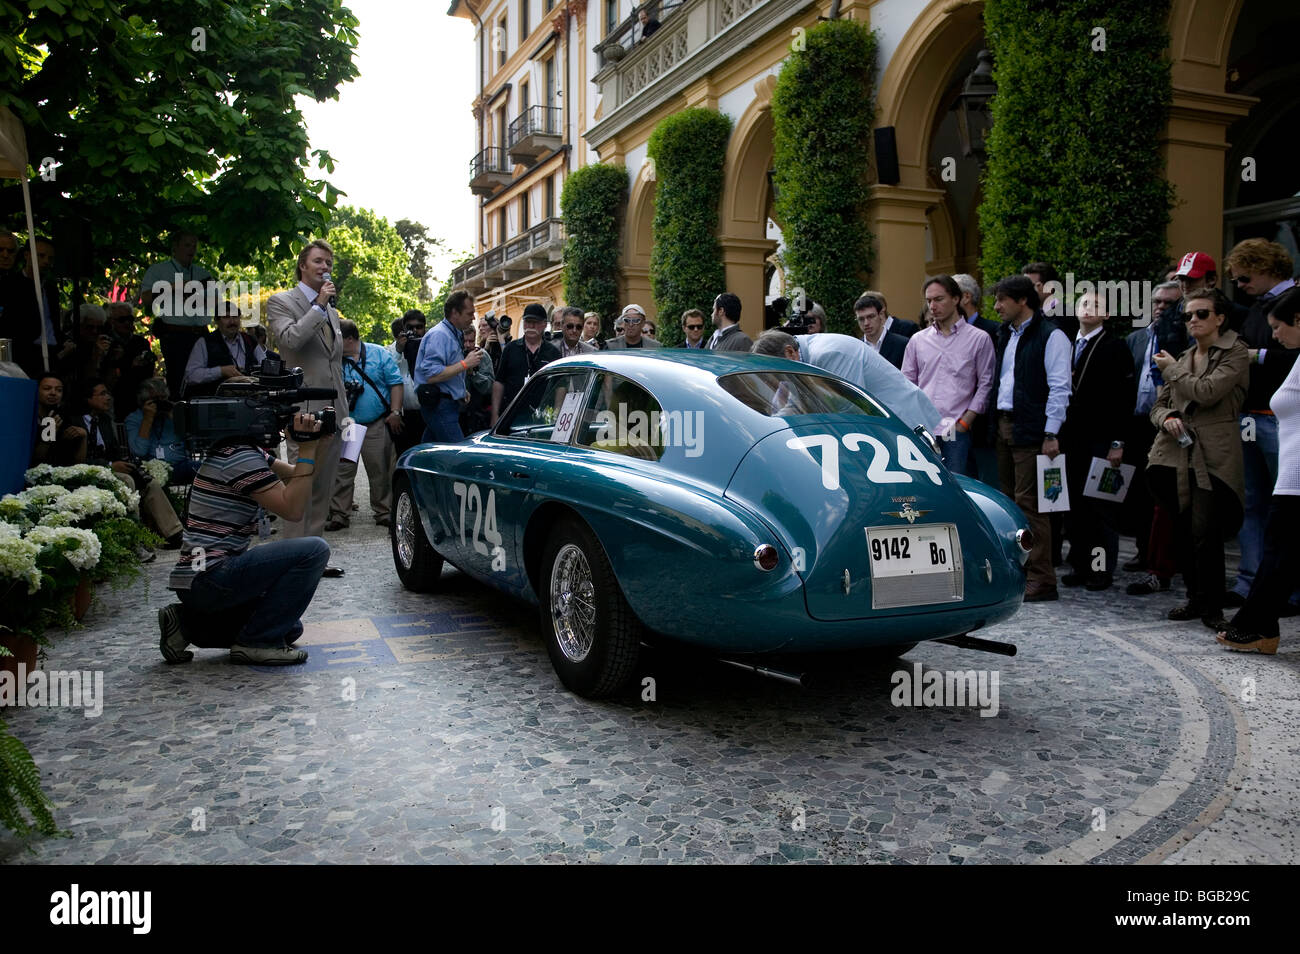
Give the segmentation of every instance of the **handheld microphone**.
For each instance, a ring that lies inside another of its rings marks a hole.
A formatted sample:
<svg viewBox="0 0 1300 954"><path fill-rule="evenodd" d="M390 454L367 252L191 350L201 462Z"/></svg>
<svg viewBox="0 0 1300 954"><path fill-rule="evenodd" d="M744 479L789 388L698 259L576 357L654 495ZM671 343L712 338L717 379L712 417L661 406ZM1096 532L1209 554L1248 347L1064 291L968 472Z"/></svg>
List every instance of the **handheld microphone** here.
<svg viewBox="0 0 1300 954"><path fill-rule="evenodd" d="M337 307L337 295L331 295L328 300L328 304L332 307ZM324 281L328 282L332 281L331 273L328 271L323 274Z"/></svg>

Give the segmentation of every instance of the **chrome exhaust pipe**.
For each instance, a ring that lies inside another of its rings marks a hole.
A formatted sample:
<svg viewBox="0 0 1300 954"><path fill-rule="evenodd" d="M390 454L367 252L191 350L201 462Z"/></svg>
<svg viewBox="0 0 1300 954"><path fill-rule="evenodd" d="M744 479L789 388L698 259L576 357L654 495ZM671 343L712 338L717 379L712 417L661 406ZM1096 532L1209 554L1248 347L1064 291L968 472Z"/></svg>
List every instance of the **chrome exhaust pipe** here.
<svg viewBox="0 0 1300 954"><path fill-rule="evenodd" d="M765 677L797 686L801 688L807 688L804 679L804 675L786 672L770 668L740 662L735 660L720 658L718 662Z"/></svg>
<svg viewBox="0 0 1300 954"><path fill-rule="evenodd" d="M967 634L953 636L939 639L932 641L951 645L959 648L983 651L1011 657L1017 655L1017 647L1013 644L983 639L971 636Z"/></svg>

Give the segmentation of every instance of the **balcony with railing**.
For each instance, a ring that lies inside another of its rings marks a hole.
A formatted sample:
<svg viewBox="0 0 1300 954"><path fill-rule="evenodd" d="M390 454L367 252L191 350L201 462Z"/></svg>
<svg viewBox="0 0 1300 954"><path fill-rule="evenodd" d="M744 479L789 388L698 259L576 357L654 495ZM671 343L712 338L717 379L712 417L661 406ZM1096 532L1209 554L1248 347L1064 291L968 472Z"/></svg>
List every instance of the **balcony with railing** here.
<svg viewBox="0 0 1300 954"><path fill-rule="evenodd" d="M564 238L562 220L557 217L549 218L505 243L494 247L476 258L464 263L453 270L452 281L453 290L464 290L476 295L483 291L519 280L562 261Z"/></svg>
<svg viewBox="0 0 1300 954"><path fill-rule="evenodd" d="M649 111L707 75L713 69L774 31L789 33L790 21L814 5L814 0L679 0L663 4L659 17L660 27L649 38L641 38L641 26L630 17L595 47L601 65L592 79L600 87L602 119L588 128L584 138L598 148Z"/></svg>
<svg viewBox="0 0 1300 954"><path fill-rule="evenodd" d="M513 121L509 124L507 136L509 158L512 163L526 165L535 162L541 155L559 149L563 142L563 117L561 108L535 105L526 109Z"/></svg>
<svg viewBox="0 0 1300 954"><path fill-rule="evenodd" d="M512 180L512 168L506 159L506 150L500 147L487 147L470 160L470 189L475 196L489 196L503 188Z"/></svg>

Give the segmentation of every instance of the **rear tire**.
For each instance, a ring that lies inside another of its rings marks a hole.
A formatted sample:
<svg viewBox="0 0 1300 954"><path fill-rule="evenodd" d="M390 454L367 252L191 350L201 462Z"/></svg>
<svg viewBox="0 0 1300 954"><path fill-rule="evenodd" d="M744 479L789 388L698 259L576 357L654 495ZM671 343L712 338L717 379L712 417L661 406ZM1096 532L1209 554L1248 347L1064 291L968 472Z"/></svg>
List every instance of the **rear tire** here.
<svg viewBox="0 0 1300 954"><path fill-rule="evenodd" d="M572 517L559 520L553 527L543 552L541 588L541 628L552 664L563 685L576 694L592 699L613 695L625 689L635 672L644 628L627 603L600 542L586 524Z"/></svg>
<svg viewBox="0 0 1300 954"><path fill-rule="evenodd" d="M390 537L394 562L399 578L406 589L415 592L431 592L436 588L442 574L444 558L433 549L426 536L408 476L400 472L394 476L393 501L390 523Z"/></svg>

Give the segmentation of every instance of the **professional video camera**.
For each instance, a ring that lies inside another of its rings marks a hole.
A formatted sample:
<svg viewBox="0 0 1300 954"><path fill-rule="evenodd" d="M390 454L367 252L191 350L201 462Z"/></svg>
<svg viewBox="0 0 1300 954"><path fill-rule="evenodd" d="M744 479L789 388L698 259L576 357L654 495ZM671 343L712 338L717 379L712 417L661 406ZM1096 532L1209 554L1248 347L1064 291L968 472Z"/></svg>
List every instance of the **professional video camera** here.
<svg viewBox="0 0 1300 954"><path fill-rule="evenodd" d="M255 376L255 381L222 383L215 396L196 397L176 404L173 417L177 435L185 441L188 453L199 456L219 445L237 442L250 442L262 447L278 447L283 429L290 428L290 435L296 440L307 440L317 435L299 434L289 427L304 400L332 400L338 395L335 389L301 387L303 376L302 368L284 369L281 360L266 358ZM335 412L331 406L316 414L321 422L320 435L331 434L338 428Z"/></svg>
<svg viewBox="0 0 1300 954"><path fill-rule="evenodd" d="M780 330L788 334L795 335L808 334L809 313L817 303L803 294L799 294L788 300L789 315L784 325L780 326ZM773 302L774 307L784 299L778 299Z"/></svg>
<svg viewBox="0 0 1300 954"><path fill-rule="evenodd" d="M508 333L511 326L512 320L509 315L505 315L498 319L494 310L486 313L485 318L490 328L495 331L499 330L504 333Z"/></svg>

